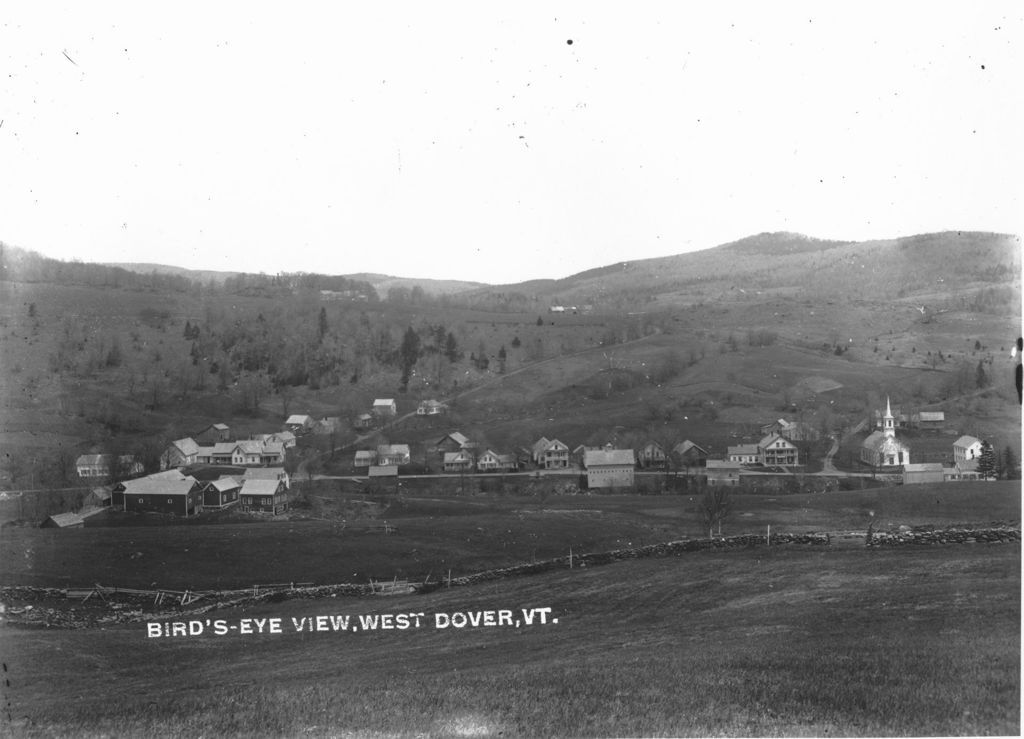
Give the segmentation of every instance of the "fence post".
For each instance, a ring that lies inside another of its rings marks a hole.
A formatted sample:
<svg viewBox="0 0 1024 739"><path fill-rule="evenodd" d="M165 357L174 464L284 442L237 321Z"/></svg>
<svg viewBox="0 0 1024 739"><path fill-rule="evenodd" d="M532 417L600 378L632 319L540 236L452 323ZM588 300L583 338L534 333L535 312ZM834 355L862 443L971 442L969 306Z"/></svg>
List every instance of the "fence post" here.
<svg viewBox="0 0 1024 739"><path fill-rule="evenodd" d="M570 545L569 558L569 568L572 569L573 567L573 551L571 546Z"/></svg>
<svg viewBox="0 0 1024 739"><path fill-rule="evenodd" d="M771 542L770 524L768 524L767 527L767 546L769 546L770 548Z"/></svg>

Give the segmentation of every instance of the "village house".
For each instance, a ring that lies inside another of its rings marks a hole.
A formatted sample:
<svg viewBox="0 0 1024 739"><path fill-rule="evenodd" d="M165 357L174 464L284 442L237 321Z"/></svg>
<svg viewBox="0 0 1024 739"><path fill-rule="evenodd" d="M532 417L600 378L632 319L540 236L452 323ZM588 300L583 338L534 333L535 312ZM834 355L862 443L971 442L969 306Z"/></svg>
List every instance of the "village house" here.
<svg viewBox="0 0 1024 739"><path fill-rule="evenodd" d="M443 453L442 463L444 472L453 473L460 473L472 471L474 463L472 455L464 449L456 452L447 452Z"/></svg>
<svg viewBox="0 0 1024 739"><path fill-rule="evenodd" d="M956 440L953 444L953 452L954 464L959 467L963 467L966 462L980 458L982 446L982 441L970 435L963 435Z"/></svg>
<svg viewBox="0 0 1024 739"><path fill-rule="evenodd" d="M162 454L160 460L160 469L165 470L187 466L197 463L198 459L199 445L191 438L184 438L172 442Z"/></svg>
<svg viewBox="0 0 1024 739"><path fill-rule="evenodd" d="M84 506L103 507L109 507L112 503L112 489L109 487L94 487L85 498L83 502Z"/></svg>
<svg viewBox="0 0 1024 739"><path fill-rule="evenodd" d="M689 440L685 440L677 444L673 449L673 453L681 466L685 468L705 466L709 455L707 451L698 445Z"/></svg>
<svg viewBox="0 0 1024 739"><path fill-rule="evenodd" d="M584 465L587 475L588 489L633 487L634 482L636 461L634 449L615 449L609 444L604 449L587 451L584 456Z"/></svg>
<svg viewBox="0 0 1024 739"><path fill-rule="evenodd" d="M483 472L512 472L517 470L518 466L516 456L511 454L498 454L489 449L481 455L477 462L477 470Z"/></svg>
<svg viewBox="0 0 1024 739"><path fill-rule="evenodd" d="M410 448L408 444L385 444L377 446L377 461L378 465L405 465L410 463L411 459Z"/></svg>
<svg viewBox="0 0 1024 739"><path fill-rule="evenodd" d="M289 431L280 431L267 434L256 434L251 437L253 440L261 442L265 444L272 443L278 443L286 450L295 447L297 440L295 434Z"/></svg>
<svg viewBox="0 0 1024 739"><path fill-rule="evenodd" d="M433 399L421 401L418 406L416 412L417 416L433 416L442 415L447 412L448 408L445 404Z"/></svg>
<svg viewBox="0 0 1024 739"><path fill-rule="evenodd" d="M315 422L311 416L303 414L293 414L284 421L285 430L289 431L298 436L304 435L312 430Z"/></svg>
<svg viewBox="0 0 1024 739"><path fill-rule="evenodd" d="M637 455L637 461L642 468L650 468L663 469L666 465L667 460L664 448L658 443L654 441L648 441L639 451Z"/></svg>
<svg viewBox="0 0 1024 739"><path fill-rule="evenodd" d="M353 423L353 427L357 430L369 429L373 427L374 423L374 415L367 413L357 415Z"/></svg>
<svg viewBox="0 0 1024 739"><path fill-rule="evenodd" d="M397 465L373 465L368 470L368 478L374 479L385 478L383 479L393 478L397 479L399 475L399 471Z"/></svg>
<svg viewBox="0 0 1024 739"><path fill-rule="evenodd" d="M445 435L434 444L434 450L440 454L462 450L470 443L468 438L456 430Z"/></svg>
<svg viewBox="0 0 1024 739"><path fill-rule="evenodd" d="M801 421L791 421L781 418L773 422L762 426L760 430L763 436L776 435L793 442L798 441L815 441L820 437L820 433L811 425Z"/></svg>
<svg viewBox="0 0 1024 739"><path fill-rule="evenodd" d="M707 459L705 467L705 472L708 486L737 486L740 481L741 468L739 463L726 460L717 460Z"/></svg>
<svg viewBox="0 0 1024 739"><path fill-rule="evenodd" d="M240 476L235 475L243 484L249 480L261 479L268 480L278 480L284 483L286 490L290 490L290 477L287 471L282 467L250 467L244 469Z"/></svg>
<svg viewBox="0 0 1024 739"><path fill-rule="evenodd" d="M84 526L86 520L93 516L103 513L106 509L98 507L85 506L79 512L70 512L51 515L41 524L41 528L79 528Z"/></svg>
<svg viewBox="0 0 1024 739"><path fill-rule="evenodd" d="M756 464L760 462L760 450L757 444L741 444L727 447L726 457L729 461L741 464Z"/></svg>
<svg viewBox="0 0 1024 739"><path fill-rule="evenodd" d="M799 455L797 447L790 441L778 435L772 434L763 438L757 445L760 464L767 466L790 466L799 465Z"/></svg>
<svg viewBox="0 0 1024 739"><path fill-rule="evenodd" d="M945 426L945 416L944 411L922 411L911 415L911 426L922 431L942 431Z"/></svg>
<svg viewBox="0 0 1024 739"><path fill-rule="evenodd" d="M283 480L265 479L246 479L241 489L239 497L240 505L242 511L278 514L287 510L289 505L289 495L288 490Z"/></svg>
<svg viewBox="0 0 1024 739"><path fill-rule="evenodd" d="M211 445L220 442L225 442L231 440L230 428L226 424L220 423L215 423L208 426L193 436L196 442L201 445Z"/></svg>
<svg viewBox="0 0 1024 739"><path fill-rule="evenodd" d="M125 477L142 474L144 470L142 464L132 455L95 454L78 456L75 465L78 476L84 478L106 478L114 476Z"/></svg>
<svg viewBox="0 0 1024 739"><path fill-rule="evenodd" d="M556 439L550 440L543 437L532 446L532 455L534 463L542 469L556 469L569 468L569 447Z"/></svg>
<svg viewBox="0 0 1024 739"><path fill-rule="evenodd" d="M123 510L127 512L152 512L182 516L197 515L202 507L202 485L191 476L187 476L177 479L167 476L153 475L147 477L126 481L115 487L115 493L120 489Z"/></svg>
<svg viewBox="0 0 1024 739"><path fill-rule="evenodd" d="M196 459L201 463L240 466L274 466L281 465L284 460L284 448L282 442L265 442L258 440L245 440L232 442L220 442L210 447L200 447Z"/></svg>
<svg viewBox="0 0 1024 739"><path fill-rule="evenodd" d="M377 454L376 450L356 450L353 463L354 467L368 467L377 463Z"/></svg>
<svg viewBox="0 0 1024 739"><path fill-rule="evenodd" d="M903 484L940 483L945 481L944 469L942 463L914 463L904 465L902 475Z"/></svg>
<svg viewBox="0 0 1024 739"><path fill-rule="evenodd" d="M387 418L394 417L397 413L397 405L395 400L390 398L383 399L375 399L373 403L372 410L373 414L381 418Z"/></svg>
<svg viewBox="0 0 1024 739"><path fill-rule="evenodd" d="M873 431L861 444L861 461L874 467L890 467L910 464L910 447L897 439L895 435L895 420L887 399L887 407L883 419L883 431Z"/></svg>
<svg viewBox="0 0 1024 739"><path fill-rule="evenodd" d="M585 453L589 450L597 450L601 448L596 446L588 446L581 444L570 451L570 464L581 467L582 469Z"/></svg>
<svg viewBox="0 0 1024 739"><path fill-rule="evenodd" d="M216 510L225 508L238 502L242 484L232 477L221 477L220 479L208 482L202 489L202 504L204 510L212 509Z"/></svg>

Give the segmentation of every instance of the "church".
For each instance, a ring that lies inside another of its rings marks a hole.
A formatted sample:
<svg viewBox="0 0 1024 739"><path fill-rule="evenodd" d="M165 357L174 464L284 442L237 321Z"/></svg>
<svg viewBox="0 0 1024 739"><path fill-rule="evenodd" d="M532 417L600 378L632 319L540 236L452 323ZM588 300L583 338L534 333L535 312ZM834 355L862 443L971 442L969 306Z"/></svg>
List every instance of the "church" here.
<svg viewBox="0 0 1024 739"><path fill-rule="evenodd" d="M910 463L910 447L897 439L895 435L895 421L888 398L886 412L882 420L882 430L871 433L864 441L861 446L861 461L874 467L892 467L905 465Z"/></svg>

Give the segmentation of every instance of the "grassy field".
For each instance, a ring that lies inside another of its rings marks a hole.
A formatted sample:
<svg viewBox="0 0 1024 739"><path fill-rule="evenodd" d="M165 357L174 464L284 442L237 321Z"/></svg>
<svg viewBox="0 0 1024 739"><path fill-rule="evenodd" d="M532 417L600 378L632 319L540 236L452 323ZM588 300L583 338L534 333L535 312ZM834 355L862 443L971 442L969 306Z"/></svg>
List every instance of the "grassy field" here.
<svg viewBox="0 0 1024 739"><path fill-rule="evenodd" d="M0 543L0 583L56 587L85 586L98 582L109 586L214 589L248 587L256 583L287 582L339 583L398 577L421 581L431 574L436 581L450 570L454 576L568 554L601 551L707 535L698 509L699 497L686 495L630 496L581 495L522 498L501 496L367 498L338 492L320 491L316 520L280 520L257 522L242 517L233 522L155 526L124 525L63 530L5 526ZM892 526L1021 520L1020 485L1016 482L968 482L815 494L734 496L734 511L723 528L723 534L764 533L769 524L774 532L843 531ZM125 524L166 520L158 517L127 514ZM397 530L385 535L381 524L386 521Z"/></svg>
<svg viewBox="0 0 1024 739"><path fill-rule="evenodd" d="M1019 734L1020 550L1015 546L987 545L876 551L754 550L627 562L416 596L285 602L214 614L235 625L242 618L282 618L285 633L148 639L143 623L88 630L29 630L7 627L3 633L8 731L12 736L436 736L1009 735ZM404 612L425 614L421 629L296 634L291 618ZM436 629L433 615L492 609L550 608L557 625Z"/></svg>

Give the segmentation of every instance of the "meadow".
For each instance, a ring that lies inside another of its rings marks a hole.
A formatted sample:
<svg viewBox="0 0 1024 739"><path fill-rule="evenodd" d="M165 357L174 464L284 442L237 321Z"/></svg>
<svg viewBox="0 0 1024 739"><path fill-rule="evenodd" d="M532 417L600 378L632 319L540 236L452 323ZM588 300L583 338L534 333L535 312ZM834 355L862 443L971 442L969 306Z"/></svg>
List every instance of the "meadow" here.
<svg viewBox="0 0 1024 739"><path fill-rule="evenodd" d="M626 562L413 596L272 603L209 615L236 623L243 618L281 618L284 633L149 639L143 623L78 630L4 628L8 734L21 737L183 736L786 736L1013 735L1019 732L1020 548L1006 544L870 550L761 549ZM423 612L421 629L324 633L295 632L293 617ZM433 614L485 610L551 608L548 625L436 629Z"/></svg>

